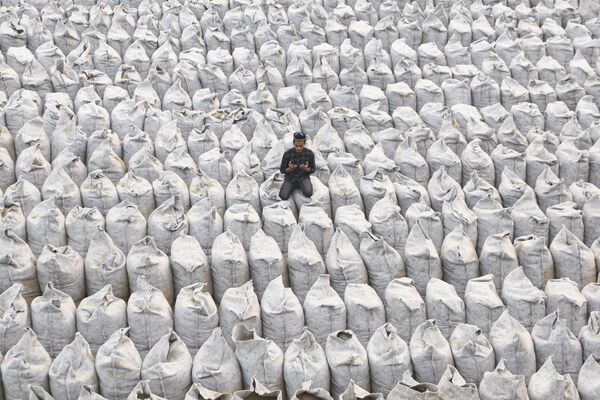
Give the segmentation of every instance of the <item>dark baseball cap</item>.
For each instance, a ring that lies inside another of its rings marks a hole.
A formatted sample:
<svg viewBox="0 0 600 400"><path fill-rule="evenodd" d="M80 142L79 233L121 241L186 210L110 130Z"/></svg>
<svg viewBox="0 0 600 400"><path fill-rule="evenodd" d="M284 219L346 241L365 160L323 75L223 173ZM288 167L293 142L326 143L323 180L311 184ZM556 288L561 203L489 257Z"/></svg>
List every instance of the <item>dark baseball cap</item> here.
<svg viewBox="0 0 600 400"><path fill-rule="evenodd" d="M296 132L295 134L294 132L294 141L305 141L306 139L306 135L304 133L300 132Z"/></svg>

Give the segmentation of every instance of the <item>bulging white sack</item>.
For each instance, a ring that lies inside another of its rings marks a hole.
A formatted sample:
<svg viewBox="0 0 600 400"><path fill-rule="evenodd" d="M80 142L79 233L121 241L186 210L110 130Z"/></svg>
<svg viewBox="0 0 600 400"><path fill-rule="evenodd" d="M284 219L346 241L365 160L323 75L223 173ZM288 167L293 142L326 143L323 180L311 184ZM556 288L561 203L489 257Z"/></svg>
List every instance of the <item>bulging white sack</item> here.
<svg viewBox="0 0 600 400"><path fill-rule="evenodd" d="M77 333L73 342L65 346L57 357L53 361L49 371L49 385L54 398L72 398L79 397L84 385L89 387L96 391L98 390L98 379L96 375L94 357L87 342L81 334Z"/></svg>
<svg viewBox="0 0 600 400"><path fill-rule="evenodd" d="M130 328L123 328L113 333L106 342L100 348L96 356L96 369L100 391L103 395L109 399L126 399L130 393L138 383L141 377L141 372L142 360L132 340L127 335Z"/></svg>
<svg viewBox="0 0 600 400"><path fill-rule="evenodd" d="M127 317L130 330L130 337L141 356L145 356L158 341L173 328L173 312L167 300L160 290L152 286L141 276L137 279L136 290L131 295L128 301L127 308Z"/></svg>
<svg viewBox="0 0 600 400"><path fill-rule="evenodd" d="M344 392L351 380L366 390L370 390L370 381L368 357L365 349L353 332L348 330L342 330L330 334L327 338L325 349L331 377L331 394L336 398Z"/></svg>
<svg viewBox="0 0 600 400"><path fill-rule="evenodd" d="M38 385L48 391L49 385L48 376L51 365L51 359L47 352L38 340L36 335L31 328L26 328L22 337L5 355L0 366L2 373L2 380L5 388L4 393L5 398L9 400L18 400L23 399L28 392L29 385Z"/></svg>
<svg viewBox="0 0 600 400"><path fill-rule="evenodd" d="M77 330L87 342L93 355L96 354L98 350L110 337L115 332L120 329L127 327L126 301L114 295L110 285L107 285L98 291L90 296L82 299L77 308L76 316L77 320Z"/></svg>
<svg viewBox="0 0 600 400"><path fill-rule="evenodd" d="M192 358L185 344L175 332L170 331L157 342L148 353L142 363L141 378L148 381L148 384L152 392L167 399L183 400L188 390L192 383L191 373L192 367Z"/></svg>
<svg viewBox="0 0 600 400"><path fill-rule="evenodd" d="M31 304L31 317L32 327L37 333L40 342L44 347L52 358L56 358L63 348L75 338L76 329L76 308L72 298L67 294L55 288L51 281L45 287L43 295L34 299Z"/></svg>
<svg viewBox="0 0 600 400"><path fill-rule="evenodd" d="M301 336L293 340L285 353L284 362L284 376L287 394L291 399L297 391L302 390L305 385L310 382L309 386L315 389L321 389L329 392L330 384L330 378L329 369L325 352L309 330L304 330Z"/></svg>
<svg viewBox="0 0 600 400"><path fill-rule="evenodd" d="M194 359L192 371L192 380L195 385L201 385L208 390L221 393L231 393L242 389L242 375L238 361L233 351L223 336L220 328L215 328L207 340L198 351Z"/></svg>
<svg viewBox="0 0 600 400"><path fill-rule="evenodd" d="M219 317L217 311L217 307L207 288L207 284L200 282L196 282L184 287L180 290L175 303L174 312L174 328L181 339L186 345L193 358L198 350L206 341L213 331L219 324Z"/></svg>
<svg viewBox="0 0 600 400"><path fill-rule="evenodd" d="M448 365L454 365L452 354L449 343L444 337L434 320L427 320L417 327L410 341L410 351L415 373L415 377L417 381L431 383L439 381Z"/></svg>

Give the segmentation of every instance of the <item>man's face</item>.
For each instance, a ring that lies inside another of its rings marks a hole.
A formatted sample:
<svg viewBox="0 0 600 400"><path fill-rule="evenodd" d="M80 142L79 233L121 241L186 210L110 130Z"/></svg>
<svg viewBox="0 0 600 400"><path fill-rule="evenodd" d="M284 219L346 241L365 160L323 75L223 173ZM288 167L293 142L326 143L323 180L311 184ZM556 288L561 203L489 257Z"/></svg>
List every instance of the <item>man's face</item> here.
<svg viewBox="0 0 600 400"><path fill-rule="evenodd" d="M294 147L296 152L298 153L302 152L305 144L305 141L296 140L295 142L294 140Z"/></svg>

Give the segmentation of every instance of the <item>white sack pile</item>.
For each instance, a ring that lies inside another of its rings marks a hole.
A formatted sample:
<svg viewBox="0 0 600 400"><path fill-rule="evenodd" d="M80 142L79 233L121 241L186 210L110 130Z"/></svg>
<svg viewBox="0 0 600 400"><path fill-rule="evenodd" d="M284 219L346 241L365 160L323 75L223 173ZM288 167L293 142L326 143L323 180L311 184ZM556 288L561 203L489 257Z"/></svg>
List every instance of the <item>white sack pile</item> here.
<svg viewBox="0 0 600 400"><path fill-rule="evenodd" d="M0 0L0 390L0 400L166 399L473 400L599 399L600 389L600 91L600 4L597 0L131 0ZM311 200L296 192L289 201L280 201L280 160L297 130L307 133L317 164Z"/></svg>

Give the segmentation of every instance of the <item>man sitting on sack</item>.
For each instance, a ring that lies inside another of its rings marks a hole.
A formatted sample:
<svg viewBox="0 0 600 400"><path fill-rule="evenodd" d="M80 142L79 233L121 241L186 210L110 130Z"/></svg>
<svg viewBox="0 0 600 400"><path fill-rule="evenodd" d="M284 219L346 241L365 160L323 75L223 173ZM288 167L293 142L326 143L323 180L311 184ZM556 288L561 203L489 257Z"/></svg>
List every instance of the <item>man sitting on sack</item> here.
<svg viewBox="0 0 600 400"><path fill-rule="evenodd" d="M281 200L288 200L295 188L300 188L305 197L311 197L313 193L313 189L309 174L315 173L315 160L314 153L309 149L305 147L306 135L301 132L294 133L294 147L287 150L283 155L280 170L281 173L285 174L285 178L279 193Z"/></svg>

